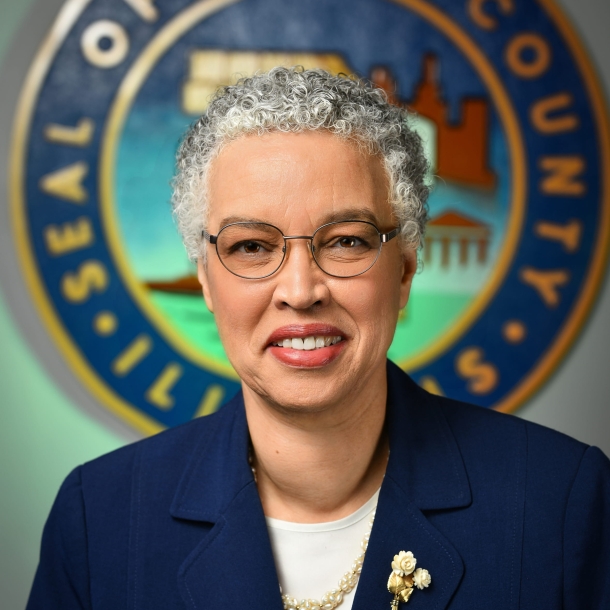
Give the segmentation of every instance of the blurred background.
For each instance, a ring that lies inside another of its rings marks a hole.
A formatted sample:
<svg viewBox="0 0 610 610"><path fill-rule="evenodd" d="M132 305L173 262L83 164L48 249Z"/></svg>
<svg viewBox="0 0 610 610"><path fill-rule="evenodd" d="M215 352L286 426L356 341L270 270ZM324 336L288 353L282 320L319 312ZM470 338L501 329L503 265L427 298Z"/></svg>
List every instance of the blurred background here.
<svg viewBox="0 0 610 610"><path fill-rule="evenodd" d="M226 381L214 381L196 409L173 421L170 414L179 412L157 404L160 416L152 419L153 407L136 421L106 408L100 393L92 392L66 362L48 331L24 281L22 263L17 258L9 198L11 140L20 92L35 55L63 4L62 0L0 0L0 341L0 388L2 392L0 443L0 605L1 609L23 608L35 569L42 527L60 483L75 466L181 420L216 409L218 403L238 386L228 372ZM134 100L134 110L123 125L124 135L120 145L116 213L124 232L131 231L124 254L154 306L171 324L186 352L194 353L204 362L213 362L219 377L231 369L215 337L213 319L202 312L203 305L189 295L197 290L190 278L192 270L179 255L172 259L157 247L156 259L134 235L142 221L129 204L139 197L148 200L161 190L167 199L168 177L155 175L165 161L155 158L143 169L143 150L148 146L138 121L152 111ZM519 406L515 415L553 428L610 452L610 288L605 270L597 296L580 333L547 380ZM426 263L429 273L421 274L413 306L401 321L391 356L410 370L416 355L446 332L438 320L457 319L470 304L487 279L488 268L480 266L476 275L451 276L457 287L448 289L446 277L433 258ZM191 53L187 80L176 85L181 91L182 115L164 110L154 144L167 149L170 164L178 135L192 118L205 109L205 95L232 72L265 69L281 61L306 64L312 58L304 54L287 57L271 52L259 53L257 61L235 51L229 59L213 47ZM465 225L479 237L490 227L504 227L508 205L502 198L502 180L503 142L492 133L490 159L499 184L495 200L479 187L491 179L482 171L470 177L472 205L446 212L448 197L456 201L467 192L440 183L431 206L435 222L430 235L442 237L448 226ZM607 33L610 7L606 0L556 0L585 46L603 89L610 87L610 44ZM431 145L434 124L426 119L424 110L417 127L427 143L438 174L455 171L443 167L439 150ZM317 63L337 72L350 70L338 56L327 52L314 58ZM423 375L417 380L432 390L441 388L453 396L451 384L440 375ZM443 280L447 308L432 314L426 294L437 294L439 281ZM391 69L367 74L391 92L396 85ZM489 270L501 256L501 241L490 240L486 254ZM224 72L208 82L198 76L202 67L222 64ZM471 210L488 209L495 206L482 225L471 222ZM150 216L145 227L148 237L168 221ZM423 65L422 79L434 79L434 57L430 55ZM161 232L168 252L180 247L175 234ZM129 2L130 6L151 7L151 2ZM480 396L482 406L496 405ZM93 0L93 5L103 7L103 0ZM411 338L407 348L401 333ZM442 251L429 248L440 259ZM459 292L468 283L470 292ZM164 108L161 96L157 108Z"/></svg>

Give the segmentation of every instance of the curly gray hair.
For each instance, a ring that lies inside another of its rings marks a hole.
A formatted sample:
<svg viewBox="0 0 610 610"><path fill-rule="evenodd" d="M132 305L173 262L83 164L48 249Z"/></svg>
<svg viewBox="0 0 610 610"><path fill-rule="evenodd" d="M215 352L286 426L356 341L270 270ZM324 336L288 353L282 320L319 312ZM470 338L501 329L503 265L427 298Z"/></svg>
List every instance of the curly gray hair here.
<svg viewBox="0 0 610 610"><path fill-rule="evenodd" d="M222 88L217 91L206 112L186 133L177 153L177 171L173 181L173 212L189 257L193 262L203 255L201 234L208 217L208 202L206 178L211 162L226 143L248 134L261 135L268 132L301 132L309 130L324 130L363 146L370 154L380 154L389 179L391 204L400 227L405 248L417 248L421 245L427 216L426 201L430 190L425 180L428 168L420 137L409 125L409 112L389 103L384 92L368 82L343 76L334 76L324 70L276 67L268 72L239 80L235 85Z"/></svg>

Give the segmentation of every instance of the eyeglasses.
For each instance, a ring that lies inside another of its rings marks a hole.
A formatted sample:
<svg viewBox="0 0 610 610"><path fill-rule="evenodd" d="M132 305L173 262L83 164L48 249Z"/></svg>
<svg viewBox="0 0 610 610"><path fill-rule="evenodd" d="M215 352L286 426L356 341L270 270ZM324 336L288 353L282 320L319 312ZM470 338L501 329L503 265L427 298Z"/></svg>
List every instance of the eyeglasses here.
<svg viewBox="0 0 610 610"><path fill-rule="evenodd" d="M300 235L286 236L276 227L267 223L249 222L238 222L225 225L216 236L202 230L202 237L215 246L219 259L225 268L236 276L247 279L262 279L268 277L278 271L285 258L288 240L299 239L309 240L309 246L314 260L320 269L327 274L334 277L347 278L361 275L370 269L378 258L383 244L388 242L400 233L400 226L388 233L381 233L375 225L366 221L350 220L327 223L321 226L310 236Z"/></svg>

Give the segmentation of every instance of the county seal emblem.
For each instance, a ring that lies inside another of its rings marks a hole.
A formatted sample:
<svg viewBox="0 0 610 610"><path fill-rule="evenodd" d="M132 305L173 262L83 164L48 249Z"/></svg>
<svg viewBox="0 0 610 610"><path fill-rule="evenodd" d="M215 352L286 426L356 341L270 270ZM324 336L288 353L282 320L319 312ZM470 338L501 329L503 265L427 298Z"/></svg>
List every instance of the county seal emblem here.
<svg viewBox="0 0 610 610"><path fill-rule="evenodd" d="M610 218L608 126L600 88L579 41L553 0L329 0L319 3L282 0L67 0L33 63L18 106L12 152L12 208L20 258L29 288L49 331L76 374L102 404L146 434L212 412L238 388L238 380L220 345L212 315L205 309L196 279L170 219L169 201L175 151L182 132L205 110L211 92L237 76L281 65L300 65L367 77L385 90L392 102L412 109L431 160L431 218L422 255L423 272L416 277L410 303L401 316L389 356L429 390L503 411L514 410L543 383L569 347L587 315L604 272Z"/></svg>

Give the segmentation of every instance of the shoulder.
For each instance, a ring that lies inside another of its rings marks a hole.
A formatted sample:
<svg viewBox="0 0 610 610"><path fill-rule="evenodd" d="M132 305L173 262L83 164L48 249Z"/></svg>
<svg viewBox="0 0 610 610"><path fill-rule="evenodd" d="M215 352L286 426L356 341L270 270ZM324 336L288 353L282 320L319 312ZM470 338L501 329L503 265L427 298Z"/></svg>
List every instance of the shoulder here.
<svg viewBox="0 0 610 610"><path fill-rule="evenodd" d="M77 467L65 480L57 496L44 529L39 564L28 607L90 608L96 582L113 583L101 593L111 607L120 607L123 592L130 589L131 562L142 554L157 552L163 554L164 565L170 561L169 547L174 551L173 559L184 559L190 549L192 530L170 517L172 501L188 465L206 451L206 447L221 445L220 455L226 446L220 430L229 435L242 402L237 396L215 414L201 418L124 447ZM147 543L144 551L137 550L144 539Z"/></svg>
<svg viewBox="0 0 610 610"><path fill-rule="evenodd" d="M420 418L423 410L433 412L445 422L455 441L472 483L478 480L483 483L509 476L522 476L529 489L561 495L566 499L577 477L588 471L605 472L610 463L601 451L560 432L525 420L517 416L431 394L418 386L411 378L392 364L389 370L391 384L400 384L402 396L409 396L419 404Z"/></svg>
<svg viewBox="0 0 610 610"><path fill-rule="evenodd" d="M557 521L567 516L562 512L578 498L580 507L597 503L595 496L604 497L605 511L610 510L610 461L599 448L590 446L562 433L515 416L445 398L430 395L429 399L443 414L457 443L473 487L485 488L490 483L511 485L510 481L518 479L525 496L533 507L552 506L551 512L557 511Z"/></svg>
<svg viewBox="0 0 610 610"><path fill-rule="evenodd" d="M589 446L567 435L544 426L530 422L515 415L502 413L490 409L445 398L431 395L430 399L442 412L458 442L465 448L476 439L478 444L487 451L492 453L504 446L510 452L520 451L531 459L539 461L555 461L555 465L566 460L578 464Z"/></svg>
<svg viewBox="0 0 610 610"><path fill-rule="evenodd" d="M457 437L467 438L473 436L495 439L509 435L520 435L526 437L529 449L540 448L543 452L556 451L565 452L579 458L589 446L567 435L544 426L530 422L515 415L498 412L494 410L434 395L429 395L429 399L441 410Z"/></svg>
<svg viewBox="0 0 610 610"><path fill-rule="evenodd" d="M578 461L589 446L564 434L551 429L525 420L515 415L507 414L442 396L431 394L419 386L400 368L388 361L388 378L390 394L400 397L397 402L403 402L405 407L409 408L404 401L416 403L419 407L411 412L421 418L426 410L430 410L446 421L462 451L484 451L493 454L499 451L531 451L543 454L553 454L562 453Z"/></svg>
<svg viewBox="0 0 610 610"><path fill-rule="evenodd" d="M200 418L123 447L79 466L70 473L59 490L46 525L43 540L43 550L46 558L54 557L57 550L66 549L64 555L68 556L86 553L86 546L97 549L94 563L105 572L115 572L117 579L128 554L129 534L135 521L152 524L161 529L167 525L165 521L180 483L191 464L211 446L218 444L219 430L229 430L241 401L237 398L226 404L215 414ZM110 548L117 550L116 554L105 552Z"/></svg>
<svg viewBox="0 0 610 610"><path fill-rule="evenodd" d="M110 486L118 493L122 492L127 493L133 479L153 472L160 485L171 480L174 485L194 455L204 450L217 436L218 430L229 426L240 403L238 395L214 414L199 418L130 444L83 464L77 470L81 486L86 493L102 492Z"/></svg>

